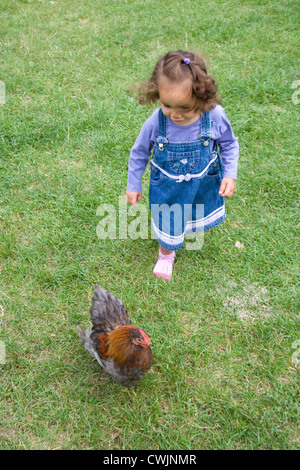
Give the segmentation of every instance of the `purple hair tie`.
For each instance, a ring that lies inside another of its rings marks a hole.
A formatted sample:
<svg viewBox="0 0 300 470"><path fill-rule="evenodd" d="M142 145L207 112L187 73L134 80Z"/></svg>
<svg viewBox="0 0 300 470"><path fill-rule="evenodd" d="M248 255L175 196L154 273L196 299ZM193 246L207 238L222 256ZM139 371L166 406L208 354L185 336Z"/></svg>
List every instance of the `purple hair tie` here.
<svg viewBox="0 0 300 470"><path fill-rule="evenodd" d="M184 57L183 62L188 65L190 63L190 59L189 58L185 58Z"/></svg>

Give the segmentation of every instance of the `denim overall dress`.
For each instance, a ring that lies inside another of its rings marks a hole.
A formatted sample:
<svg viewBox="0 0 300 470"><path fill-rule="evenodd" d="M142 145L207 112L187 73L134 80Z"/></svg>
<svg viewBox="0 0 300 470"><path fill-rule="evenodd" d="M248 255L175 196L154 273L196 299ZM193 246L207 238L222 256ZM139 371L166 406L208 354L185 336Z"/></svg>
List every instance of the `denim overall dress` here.
<svg viewBox="0 0 300 470"><path fill-rule="evenodd" d="M219 195L219 190L223 172L221 159L216 146L211 150L210 140L212 124L209 112L205 112L200 119L201 131L198 140L190 142L169 142L167 136L167 118L159 109L159 126L158 135L151 162L151 169L149 195L149 202L151 214L151 224L154 236L162 247L169 250L176 250L182 247L184 243L184 236L189 233L205 231L214 227L222 222L225 218L225 209L224 198Z"/></svg>

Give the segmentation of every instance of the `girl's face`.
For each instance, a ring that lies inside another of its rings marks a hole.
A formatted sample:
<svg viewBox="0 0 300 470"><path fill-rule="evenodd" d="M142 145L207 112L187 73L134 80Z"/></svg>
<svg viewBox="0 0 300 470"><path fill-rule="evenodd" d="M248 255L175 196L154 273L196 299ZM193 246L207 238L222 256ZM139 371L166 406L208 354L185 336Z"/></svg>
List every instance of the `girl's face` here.
<svg viewBox="0 0 300 470"><path fill-rule="evenodd" d="M158 85L161 107L163 114L171 119L176 125L186 126L193 123L198 120L201 114L200 110L195 108L195 99L192 98L191 93L191 80L188 78L180 82L171 81L165 77L162 77L159 81L159 87Z"/></svg>

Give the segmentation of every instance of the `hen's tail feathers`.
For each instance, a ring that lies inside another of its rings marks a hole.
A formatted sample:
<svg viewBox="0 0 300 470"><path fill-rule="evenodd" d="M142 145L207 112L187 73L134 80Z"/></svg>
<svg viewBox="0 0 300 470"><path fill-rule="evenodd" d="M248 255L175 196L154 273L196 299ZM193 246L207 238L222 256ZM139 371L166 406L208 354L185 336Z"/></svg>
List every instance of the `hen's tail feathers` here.
<svg viewBox="0 0 300 470"><path fill-rule="evenodd" d="M79 326L77 324L76 328L78 332L79 337L82 344L89 353L90 353L92 357L96 359L101 366L104 367L104 365L94 347L94 343L91 338L90 336L92 331L92 326L88 327L85 331Z"/></svg>
<svg viewBox="0 0 300 470"><path fill-rule="evenodd" d="M120 299L114 296L111 292L107 291L98 285L94 285L94 295L91 302L92 304L90 311L92 324L93 324L93 330L99 333L107 333L113 330L118 326L123 326L131 324L125 305Z"/></svg>
<svg viewBox="0 0 300 470"><path fill-rule="evenodd" d="M76 328L78 331L79 338L81 343L90 354L95 358L96 358L95 353L95 351L92 340L91 340L90 336L92 329L92 327L91 326L84 330L79 326L77 324Z"/></svg>

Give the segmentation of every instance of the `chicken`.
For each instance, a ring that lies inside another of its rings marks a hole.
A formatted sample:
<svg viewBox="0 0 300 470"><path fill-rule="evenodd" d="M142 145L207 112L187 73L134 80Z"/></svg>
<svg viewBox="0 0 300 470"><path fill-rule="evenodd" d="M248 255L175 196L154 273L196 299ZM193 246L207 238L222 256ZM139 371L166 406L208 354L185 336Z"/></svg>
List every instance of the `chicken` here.
<svg viewBox="0 0 300 470"><path fill-rule="evenodd" d="M92 325L88 327L85 332L78 325L79 337L81 342L90 354L97 360L100 365L111 377L116 382L125 387L134 387L138 382L147 372L151 366L153 361L153 357L151 349L152 345L148 336L145 331L132 324L124 304L121 300L98 285L95 285L90 312Z"/></svg>

